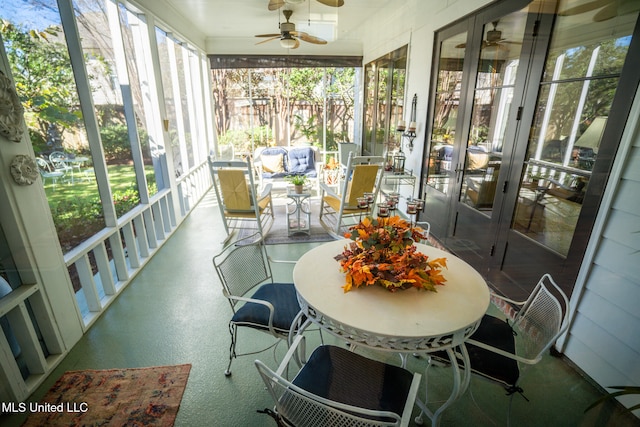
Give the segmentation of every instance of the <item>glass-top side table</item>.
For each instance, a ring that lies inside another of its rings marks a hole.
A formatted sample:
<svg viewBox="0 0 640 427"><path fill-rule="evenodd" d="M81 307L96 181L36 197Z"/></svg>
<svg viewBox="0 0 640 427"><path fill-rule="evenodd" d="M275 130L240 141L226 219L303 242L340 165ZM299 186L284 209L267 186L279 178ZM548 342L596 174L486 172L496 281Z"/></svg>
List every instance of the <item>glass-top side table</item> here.
<svg viewBox="0 0 640 427"><path fill-rule="evenodd" d="M310 192L305 188L302 193L296 193L294 187L289 187L287 190L287 196L289 199L286 209L287 219L287 231L289 236L299 233L303 233L310 235L311 208L310 203Z"/></svg>

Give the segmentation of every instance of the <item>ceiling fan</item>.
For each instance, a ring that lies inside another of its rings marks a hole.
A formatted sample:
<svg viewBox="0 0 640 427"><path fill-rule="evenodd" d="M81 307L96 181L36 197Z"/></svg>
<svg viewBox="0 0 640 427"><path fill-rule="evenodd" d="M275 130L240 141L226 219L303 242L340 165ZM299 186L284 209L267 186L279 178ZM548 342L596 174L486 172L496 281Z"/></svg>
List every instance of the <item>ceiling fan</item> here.
<svg viewBox="0 0 640 427"><path fill-rule="evenodd" d="M620 16L631 13L638 12L640 9L640 3L636 0L593 0L577 6L571 7L563 11L558 12L558 15L563 16L571 16L595 10L600 9L593 17L593 21L597 22L601 22Z"/></svg>
<svg viewBox="0 0 640 427"><path fill-rule="evenodd" d="M502 37L502 31L498 30L497 27L500 20L492 21L493 29L486 32L486 39L482 41L482 48L491 47L502 47L501 44L523 44L520 42L508 41ZM467 43L462 43L457 45L456 44L456 48L465 48Z"/></svg>
<svg viewBox="0 0 640 427"><path fill-rule="evenodd" d="M267 39L255 44L262 44L273 40L280 39L281 46L288 49L294 49L298 48L300 44L300 40L314 44L326 44L327 41L304 32L300 31L296 31L295 24L288 21L294 11L284 9L283 14L286 18L286 22L280 24L280 33L255 35L255 37L267 37Z"/></svg>
<svg viewBox="0 0 640 427"><path fill-rule="evenodd" d="M299 4L304 2L306 0L269 0L268 10L276 10L280 8L286 4ZM318 2L327 6L334 7L340 7L344 5L344 0L317 0Z"/></svg>

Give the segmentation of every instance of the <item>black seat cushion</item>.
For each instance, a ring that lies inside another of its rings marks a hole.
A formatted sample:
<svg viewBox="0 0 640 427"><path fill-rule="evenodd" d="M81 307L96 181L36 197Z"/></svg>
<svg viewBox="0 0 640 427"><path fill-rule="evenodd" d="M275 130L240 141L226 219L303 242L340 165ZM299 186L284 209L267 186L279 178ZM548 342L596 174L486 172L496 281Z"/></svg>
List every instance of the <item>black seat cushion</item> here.
<svg viewBox="0 0 640 427"><path fill-rule="evenodd" d="M294 285L291 283L269 283L263 285L255 292L251 298L270 302L274 307L273 327L280 333L287 334L295 318L298 314L300 309ZM260 304L248 302L238 309L230 321L236 324L264 330L268 329L269 313L268 307Z"/></svg>
<svg viewBox="0 0 640 427"><path fill-rule="evenodd" d="M519 371L517 361L478 347L467 342L466 347L468 351L472 370L476 373L498 382L503 383L507 388L515 385L519 377ZM475 340L500 349L513 354L515 353L515 337L514 332L509 324L505 321L489 315L485 315L476 331L470 338Z"/></svg>
<svg viewBox="0 0 640 427"><path fill-rule="evenodd" d="M293 381L295 385L315 395L338 402L366 409L389 411L402 416L405 404L414 375L405 369L369 359L363 356L335 346L324 345L316 348L304 366Z"/></svg>

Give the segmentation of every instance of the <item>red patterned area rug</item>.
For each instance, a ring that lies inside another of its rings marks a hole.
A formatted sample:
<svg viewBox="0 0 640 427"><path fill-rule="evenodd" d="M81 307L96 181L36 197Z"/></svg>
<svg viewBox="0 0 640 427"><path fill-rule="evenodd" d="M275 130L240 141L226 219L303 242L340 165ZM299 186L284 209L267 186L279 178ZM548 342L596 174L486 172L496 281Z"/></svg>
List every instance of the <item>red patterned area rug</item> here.
<svg viewBox="0 0 640 427"><path fill-rule="evenodd" d="M173 426L176 417L191 368L190 364L172 366L126 369L71 371L64 374L39 402L26 403L26 409L30 414L23 426L157 426L168 427Z"/></svg>

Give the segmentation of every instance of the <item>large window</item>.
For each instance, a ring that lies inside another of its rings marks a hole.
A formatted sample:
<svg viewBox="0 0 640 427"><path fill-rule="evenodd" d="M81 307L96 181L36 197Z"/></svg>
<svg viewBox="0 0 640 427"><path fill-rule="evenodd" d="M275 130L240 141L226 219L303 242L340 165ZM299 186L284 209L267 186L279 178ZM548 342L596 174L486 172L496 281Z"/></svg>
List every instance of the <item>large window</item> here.
<svg viewBox="0 0 640 427"><path fill-rule="evenodd" d="M0 0L0 18L7 22L2 27L2 36L17 90L25 109L25 118L34 152L38 159L42 180L58 235L64 252L68 251L105 226L102 205L99 197L82 115L65 36L55 0L45 0L38 2ZM96 56L88 56L88 63L97 67L105 63ZM93 85L101 85L105 82L95 80ZM29 14L24 14L23 10L29 10Z"/></svg>
<svg viewBox="0 0 640 427"><path fill-rule="evenodd" d="M406 78L407 45L370 63L365 66L365 97L363 129L363 152L374 155L381 155L400 148L401 141L398 132L395 132L396 126L403 115L405 82Z"/></svg>
<svg viewBox="0 0 640 427"><path fill-rule="evenodd" d="M287 146L308 144L320 147L324 152L337 152L339 142L352 142L354 138L355 85L358 69L351 67L311 67L307 68L255 68L217 69L213 71L214 97L216 104L216 121L220 146L233 146L236 155L251 154L257 147L274 145Z"/></svg>
<svg viewBox="0 0 640 427"><path fill-rule="evenodd" d="M628 52L635 23L638 16L637 11L596 23L587 14L557 18L538 96L538 103L527 151L526 166L521 179L518 202L513 220L513 229L566 257L568 253L591 177L591 172L597 159L602 137L620 78L623 65ZM561 10L568 9L568 2L560 2ZM582 34L580 38L571 37L576 34Z"/></svg>
<svg viewBox="0 0 640 427"><path fill-rule="evenodd" d="M25 117L34 151L40 165L42 180L63 252L67 253L106 226L115 226L115 220L142 203L146 203L160 190L169 188L165 161L166 145L171 147L175 175L182 175L205 160L211 136L206 124L211 107L206 97L208 85L203 66L206 57L157 27L156 32L157 42L152 47L146 15L114 0L68 0L73 7L75 22L62 22L56 0L0 0L0 18L4 20L2 36L17 90L25 108ZM85 72L88 80L77 83L90 92L92 106L83 108L75 80ZM77 43L67 43L66 37L77 37L82 51L69 50ZM164 92L166 117L161 116L158 99ZM153 68L153 58L156 53L162 67L161 72ZM75 28L79 31L67 36L63 28ZM169 130L170 144L165 144L165 129ZM94 128L97 123L98 129L92 133L84 130Z"/></svg>

